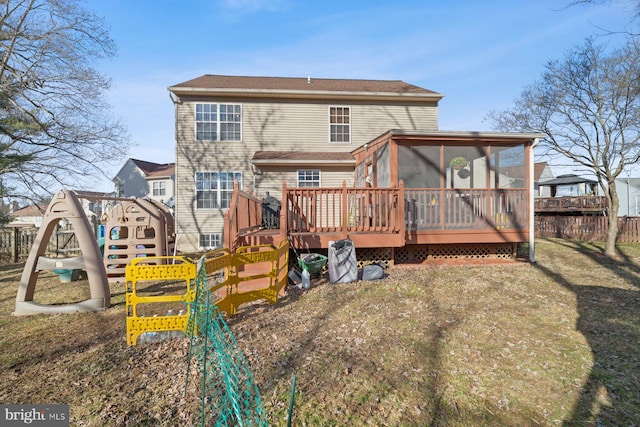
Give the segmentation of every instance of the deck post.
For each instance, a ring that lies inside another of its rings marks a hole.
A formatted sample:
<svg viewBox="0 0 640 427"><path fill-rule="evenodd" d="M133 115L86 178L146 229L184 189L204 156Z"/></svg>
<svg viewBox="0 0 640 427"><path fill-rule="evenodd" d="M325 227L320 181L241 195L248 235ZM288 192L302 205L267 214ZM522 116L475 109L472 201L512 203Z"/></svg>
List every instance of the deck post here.
<svg viewBox="0 0 640 427"><path fill-rule="evenodd" d="M226 249L232 250L231 241L231 237L230 235L231 231L229 213L228 211L227 211L223 213L223 247L228 248Z"/></svg>
<svg viewBox="0 0 640 427"><path fill-rule="evenodd" d="M19 232L19 228L18 227L14 227L13 232L13 262L16 263L19 261L20 249L20 241L22 233Z"/></svg>
<svg viewBox="0 0 640 427"><path fill-rule="evenodd" d="M400 237L400 247L404 247L406 242L406 235L405 212L405 192L404 181L400 179L399 184L396 212Z"/></svg>
<svg viewBox="0 0 640 427"><path fill-rule="evenodd" d="M237 236L237 215L238 191L239 189L238 182L234 180L233 187L233 193L229 208L223 215L224 219L223 232L223 242L224 246L233 251L233 246Z"/></svg>
<svg viewBox="0 0 640 427"><path fill-rule="evenodd" d="M343 180L342 191L342 231L343 239L348 239L348 214L349 208L348 204L347 187L346 180Z"/></svg>
<svg viewBox="0 0 640 427"><path fill-rule="evenodd" d="M529 259L531 263L536 263L535 254L535 231L534 188L534 179L535 181L533 163L535 146L539 143L539 139L537 137L532 143L526 147L525 155L525 159L528 169L528 186L529 197L528 204L529 236Z"/></svg>

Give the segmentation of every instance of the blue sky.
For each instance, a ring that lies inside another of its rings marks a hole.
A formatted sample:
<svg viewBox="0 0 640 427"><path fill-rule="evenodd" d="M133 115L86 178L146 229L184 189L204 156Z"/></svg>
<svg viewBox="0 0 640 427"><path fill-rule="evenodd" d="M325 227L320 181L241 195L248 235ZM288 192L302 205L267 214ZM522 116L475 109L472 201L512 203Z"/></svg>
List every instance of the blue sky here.
<svg viewBox="0 0 640 427"><path fill-rule="evenodd" d="M602 29L620 30L627 26L634 2L614 1L612 5L565 7L571 0L438 1L430 0L403 1L225 0L88 0L85 8L104 18L118 49L117 58L98 64L98 69L113 80L113 88L108 95L116 116L122 118L128 127L133 144L128 157L160 163L174 162L174 110L167 91L169 86L206 74L295 77L382 79L400 80L444 94L439 110L440 130L493 130L485 118L490 111L508 109L524 87L539 78L547 61L561 58L565 51L579 44L588 36L605 33ZM127 158L109 174L114 176Z"/></svg>

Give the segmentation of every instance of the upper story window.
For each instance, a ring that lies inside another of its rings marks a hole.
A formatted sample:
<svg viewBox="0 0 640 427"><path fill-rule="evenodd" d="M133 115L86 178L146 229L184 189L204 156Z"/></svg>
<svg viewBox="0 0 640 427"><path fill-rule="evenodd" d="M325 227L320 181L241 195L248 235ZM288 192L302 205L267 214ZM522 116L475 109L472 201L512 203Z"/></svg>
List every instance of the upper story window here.
<svg viewBox="0 0 640 427"><path fill-rule="evenodd" d="M298 170L297 183L298 188L305 188L313 187L317 188L320 187L320 170Z"/></svg>
<svg viewBox="0 0 640 427"><path fill-rule="evenodd" d="M201 172L196 172L195 176L196 192L196 209L228 209L233 193L233 185L234 181L238 181L239 187L242 188L242 172L213 171L205 171Z"/></svg>
<svg viewBox="0 0 640 427"><path fill-rule="evenodd" d="M335 142L350 143L351 140L350 135L351 128L350 127L350 107L329 107L330 142Z"/></svg>
<svg viewBox="0 0 640 427"><path fill-rule="evenodd" d="M166 195L166 183L162 181L154 181L152 185L152 192L153 196L162 196Z"/></svg>
<svg viewBox="0 0 640 427"><path fill-rule="evenodd" d="M196 127L196 140L201 141L241 141L242 135L242 131L241 127L242 121L242 106L238 104L197 103L196 106L196 115L195 119Z"/></svg>

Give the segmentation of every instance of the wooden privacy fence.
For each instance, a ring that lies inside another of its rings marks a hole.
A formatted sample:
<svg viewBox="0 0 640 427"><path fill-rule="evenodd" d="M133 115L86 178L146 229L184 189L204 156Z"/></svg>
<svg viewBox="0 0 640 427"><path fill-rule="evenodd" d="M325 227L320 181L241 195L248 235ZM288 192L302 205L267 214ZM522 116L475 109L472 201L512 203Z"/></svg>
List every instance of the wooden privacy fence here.
<svg viewBox="0 0 640 427"><path fill-rule="evenodd" d="M535 215L535 237L547 238L551 237L576 240L592 240L605 241L608 228L608 217L604 216L559 216ZM619 242L634 243L640 242L640 217L619 217L618 222L619 230L617 240Z"/></svg>
<svg viewBox="0 0 640 427"><path fill-rule="evenodd" d="M16 263L26 261L38 230L36 227L0 227L0 264ZM50 256L63 255L76 255L80 253L78 243L75 234L72 230L66 230L62 228L55 232L48 244L45 255Z"/></svg>

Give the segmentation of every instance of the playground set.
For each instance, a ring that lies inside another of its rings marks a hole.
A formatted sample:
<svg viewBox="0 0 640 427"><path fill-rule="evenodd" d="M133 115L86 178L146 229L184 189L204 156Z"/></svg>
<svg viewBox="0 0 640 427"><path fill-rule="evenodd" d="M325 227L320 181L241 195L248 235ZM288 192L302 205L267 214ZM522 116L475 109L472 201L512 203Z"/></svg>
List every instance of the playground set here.
<svg viewBox="0 0 640 427"><path fill-rule="evenodd" d="M14 315L24 315L83 312L100 310L110 307L110 283L126 281L127 287L126 297L127 319L127 344L136 345L141 334L180 331L185 331L188 315L188 305L194 297L191 283L196 276L196 263L188 258L175 255L175 226L173 216L164 205L153 200L136 198L96 198L116 202L108 213L104 214L98 229L94 232L81 204L79 196L73 191L64 189L56 193L44 214L42 223L24 267L17 294ZM264 245L238 248L233 253L225 249L204 254L206 274L216 278L210 290L221 313L232 317L240 305L252 301L264 299L274 304L287 281L289 241L284 240L280 246ZM84 301L65 304L44 304L33 302L39 274L43 271L51 271L59 275L62 283L78 278L80 272L86 272L90 290L90 298ZM58 223L66 219L72 226L77 239L79 256L53 257L45 256L47 245ZM177 295L175 283L165 293L160 283L180 282Z"/></svg>
<svg viewBox="0 0 640 427"><path fill-rule="evenodd" d="M110 306L109 281L124 281L125 265L136 257L171 255L175 233L173 229L173 219L169 211L161 204L155 201L143 199L107 198L112 201L117 202L111 212L105 216L97 231L93 230L78 196L74 191L64 189L56 193L43 215L42 223L35 238L24 268L16 300L14 315L24 315L44 313L66 313L101 310ZM57 305L37 304L33 299L39 273L47 270L59 275L63 283L79 278L79 271L85 271L90 287L90 298L82 302ZM53 257L44 256L51 237L62 220L71 224L78 243L77 256Z"/></svg>

